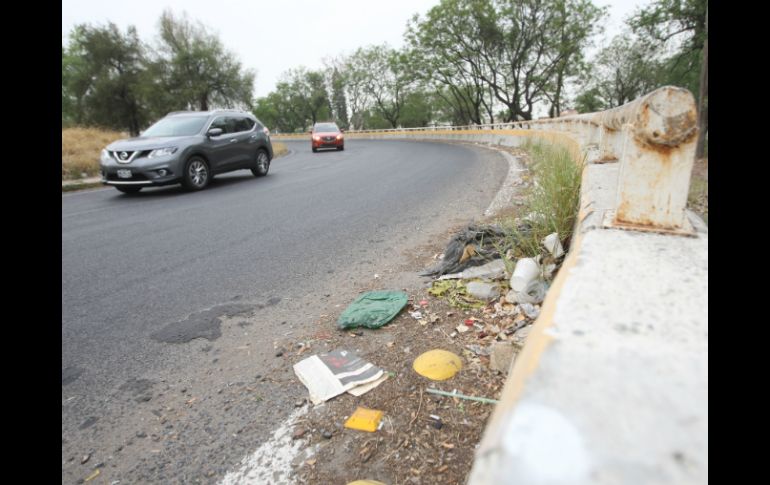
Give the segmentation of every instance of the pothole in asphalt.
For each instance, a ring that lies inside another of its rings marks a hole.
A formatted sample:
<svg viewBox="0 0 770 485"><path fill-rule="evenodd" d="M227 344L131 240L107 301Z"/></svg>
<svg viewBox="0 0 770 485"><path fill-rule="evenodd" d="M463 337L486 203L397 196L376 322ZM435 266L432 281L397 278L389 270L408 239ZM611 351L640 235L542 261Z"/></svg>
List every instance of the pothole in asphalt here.
<svg viewBox="0 0 770 485"><path fill-rule="evenodd" d="M159 342L175 344L186 343L196 338L203 338L213 341L222 336L221 325L223 317L232 317L252 312L255 307L250 305L236 304L219 305L211 309L188 316L185 320L170 323L160 330L151 334L151 338Z"/></svg>

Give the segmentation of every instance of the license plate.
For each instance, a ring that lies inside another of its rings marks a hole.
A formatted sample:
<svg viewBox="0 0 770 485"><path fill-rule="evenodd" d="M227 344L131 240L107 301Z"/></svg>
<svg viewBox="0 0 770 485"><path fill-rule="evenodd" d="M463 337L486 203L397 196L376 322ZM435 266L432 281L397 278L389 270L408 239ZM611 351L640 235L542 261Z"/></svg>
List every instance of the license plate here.
<svg viewBox="0 0 770 485"><path fill-rule="evenodd" d="M131 170L127 169L119 169L117 172L119 178L127 179L132 177L132 173Z"/></svg>

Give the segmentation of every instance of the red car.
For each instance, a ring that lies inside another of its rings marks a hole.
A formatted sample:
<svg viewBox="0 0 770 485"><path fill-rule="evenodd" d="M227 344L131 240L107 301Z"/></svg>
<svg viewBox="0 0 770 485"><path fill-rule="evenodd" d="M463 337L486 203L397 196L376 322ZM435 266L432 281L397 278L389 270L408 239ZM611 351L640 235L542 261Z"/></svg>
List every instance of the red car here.
<svg viewBox="0 0 770 485"><path fill-rule="evenodd" d="M338 150L344 150L344 140L343 131L339 129L335 123L331 122L321 122L314 125L311 131L311 141L312 151L316 153L319 148L335 148Z"/></svg>

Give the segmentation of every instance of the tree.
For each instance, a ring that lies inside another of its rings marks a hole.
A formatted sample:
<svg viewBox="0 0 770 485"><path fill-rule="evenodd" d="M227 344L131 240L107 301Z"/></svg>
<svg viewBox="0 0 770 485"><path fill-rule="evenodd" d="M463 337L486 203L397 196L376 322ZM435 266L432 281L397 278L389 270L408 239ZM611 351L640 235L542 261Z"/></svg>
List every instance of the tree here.
<svg viewBox="0 0 770 485"><path fill-rule="evenodd" d="M598 87L592 87L579 94L575 99L575 109L580 113L590 113L600 111L605 109L606 105L601 97Z"/></svg>
<svg viewBox="0 0 770 485"><path fill-rule="evenodd" d="M347 129L349 125L347 110L347 105L345 93L345 82L344 78L340 73L337 68L334 68L331 75L332 97L334 116L339 126L343 129Z"/></svg>
<svg viewBox="0 0 770 485"><path fill-rule="evenodd" d="M431 125L434 120L434 96L429 92L422 90L417 90L408 93L405 97L400 117L400 126L405 127L423 127Z"/></svg>
<svg viewBox="0 0 770 485"><path fill-rule="evenodd" d="M73 29L67 49L63 49L62 72L63 123L67 119L78 124L88 124L129 131L133 135L138 135L140 128L146 123L147 118L140 86L144 80L144 69L146 65L145 48L139 39L135 27L129 26L123 35L114 23L109 23L105 26L99 27L82 24Z"/></svg>
<svg viewBox="0 0 770 485"><path fill-rule="evenodd" d="M698 119L699 135L696 148L696 158L698 159L703 157L705 150L705 144L708 127L708 9L706 15L706 38L704 42L703 54L701 68L698 107L699 115Z"/></svg>
<svg viewBox="0 0 770 485"><path fill-rule="evenodd" d="M394 128L398 127L402 108L414 79L410 73L408 60L405 55L384 44L358 49L353 55L353 63L356 67L355 76L361 82L363 90L373 102L372 108Z"/></svg>
<svg viewBox="0 0 770 485"><path fill-rule="evenodd" d="M424 20L416 14L410 22L405 36L411 47L410 55L415 73L423 82L434 84L434 90L451 109L453 118L461 124L475 123L480 124L487 120L494 122L492 94L482 76L482 71L489 68L482 54L485 39L495 37L484 33L494 31L495 16L490 1L466 0L446 0L429 10Z"/></svg>
<svg viewBox="0 0 770 485"><path fill-rule="evenodd" d="M351 56L342 56L338 58L327 61L327 68L337 71L342 81L347 107L350 111L349 125L351 129L363 129L364 125L364 112L371 106L371 99L366 88L367 80L369 76L368 67L360 49Z"/></svg>
<svg viewBox="0 0 770 485"><path fill-rule="evenodd" d="M647 42L660 48L672 47L675 53L667 60L665 84L672 84L684 87L697 94L698 102L698 122L700 131L696 152L698 157L702 156L708 127L707 105L708 101L708 0L656 0L644 9L639 9L628 22L636 33L645 36Z"/></svg>
<svg viewBox="0 0 770 485"><path fill-rule="evenodd" d="M635 38L629 32L615 37L610 44L599 52L594 60L592 69L584 75L584 90L578 97L579 110L589 109L595 111L620 106L659 87L665 74L664 63L656 57L649 45Z"/></svg>
<svg viewBox="0 0 770 485"><path fill-rule="evenodd" d="M324 81L323 72L308 70L304 67L288 70L282 77L288 97L287 102L292 105L292 110L297 113L307 122L314 124L318 121L329 119L332 111Z"/></svg>
<svg viewBox="0 0 770 485"><path fill-rule="evenodd" d="M565 86L566 78L578 74L583 58L583 51L588 46L593 35L601 30L597 22L606 15L606 7L600 9L593 5L590 0L555 0L553 4L553 11L548 38L553 43L552 50L546 55L554 64L554 76L551 87L545 91L545 95L551 102L549 117L560 117L561 111L562 92Z"/></svg>
<svg viewBox="0 0 770 485"><path fill-rule="evenodd" d="M168 77L166 81L167 88L175 97L179 103L191 109L208 110L212 107L250 107L252 103L253 86L255 75L251 70L244 70L234 54L226 51L218 37L212 34L200 23L193 24L185 15L181 18L177 18L167 9L162 15L159 23L160 29L160 49L169 67Z"/></svg>

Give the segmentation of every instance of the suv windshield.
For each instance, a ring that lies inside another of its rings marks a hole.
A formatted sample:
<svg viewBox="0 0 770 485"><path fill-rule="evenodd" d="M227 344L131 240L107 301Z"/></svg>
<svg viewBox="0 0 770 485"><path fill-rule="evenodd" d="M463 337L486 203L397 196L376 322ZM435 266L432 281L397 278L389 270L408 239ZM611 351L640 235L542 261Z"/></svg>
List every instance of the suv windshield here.
<svg viewBox="0 0 770 485"><path fill-rule="evenodd" d="M317 124L315 127L314 131L319 132L334 132L339 131L338 127L334 124L330 123L325 123L321 124Z"/></svg>
<svg viewBox="0 0 770 485"><path fill-rule="evenodd" d="M199 133L209 116L177 116L164 118L153 125L141 134L142 137L162 137L185 136L191 136Z"/></svg>

